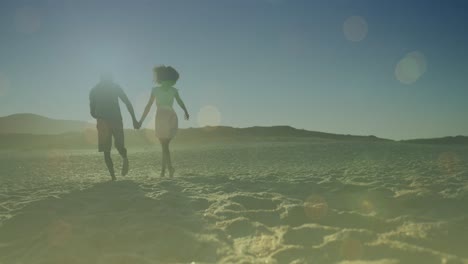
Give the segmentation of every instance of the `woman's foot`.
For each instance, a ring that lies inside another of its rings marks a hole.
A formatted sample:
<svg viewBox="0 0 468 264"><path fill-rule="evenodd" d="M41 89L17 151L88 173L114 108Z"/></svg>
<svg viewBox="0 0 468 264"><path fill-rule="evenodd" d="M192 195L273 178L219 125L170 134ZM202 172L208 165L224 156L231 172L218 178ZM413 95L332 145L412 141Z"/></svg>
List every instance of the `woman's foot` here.
<svg viewBox="0 0 468 264"><path fill-rule="evenodd" d="M124 176L128 174L129 168L129 163L128 158L124 158L123 161L121 175Z"/></svg>
<svg viewBox="0 0 468 264"><path fill-rule="evenodd" d="M161 170L160 177L165 177L165 170Z"/></svg>
<svg viewBox="0 0 468 264"><path fill-rule="evenodd" d="M169 176L172 177L174 176L175 168L173 167L169 167Z"/></svg>

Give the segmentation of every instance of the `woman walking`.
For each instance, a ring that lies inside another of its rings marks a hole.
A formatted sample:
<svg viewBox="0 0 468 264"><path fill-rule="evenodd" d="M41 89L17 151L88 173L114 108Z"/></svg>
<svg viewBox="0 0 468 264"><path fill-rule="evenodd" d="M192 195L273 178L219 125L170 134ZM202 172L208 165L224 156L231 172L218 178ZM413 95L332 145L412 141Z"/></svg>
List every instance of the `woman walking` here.
<svg viewBox="0 0 468 264"><path fill-rule="evenodd" d="M165 176L166 168L169 170L169 175L173 177L175 170L172 164L169 146L170 142L177 132L178 126L178 119L173 107L174 98L180 107L184 110L185 121L189 119L189 114L182 99L181 99L177 89L173 87L179 78L179 74L173 67L167 66L158 66L153 69L154 80L157 86L152 89L151 95L145 109L139 124L141 126L149 112L152 106L154 101L156 101L155 133L160 142L162 149L162 161L161 176Z"/></svg>

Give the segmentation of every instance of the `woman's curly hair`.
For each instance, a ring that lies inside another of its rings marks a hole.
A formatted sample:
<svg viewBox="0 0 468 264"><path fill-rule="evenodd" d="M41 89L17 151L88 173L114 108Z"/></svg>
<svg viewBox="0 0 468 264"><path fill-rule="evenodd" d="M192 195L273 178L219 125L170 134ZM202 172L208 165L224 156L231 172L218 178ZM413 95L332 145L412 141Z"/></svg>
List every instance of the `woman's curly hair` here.
<svg viewBox="0 0 468 264"><path fill-rule="evenodd" d="M172 81L176 82L179 78L179 74L173 67L169 66L163 66L157 66L153 68L153 72L155 73L156 77L156 81L160 83L164 81Z"/></svg>

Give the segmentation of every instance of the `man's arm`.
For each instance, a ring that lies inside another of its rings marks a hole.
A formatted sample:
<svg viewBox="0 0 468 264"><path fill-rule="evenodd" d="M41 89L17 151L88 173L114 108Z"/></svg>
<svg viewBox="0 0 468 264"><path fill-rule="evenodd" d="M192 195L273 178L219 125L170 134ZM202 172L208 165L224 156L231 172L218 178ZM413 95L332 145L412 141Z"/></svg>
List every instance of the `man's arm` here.
<svg viewBox="0 0 468 264"><path fill-rule="evenodd" d="M119 88L119 97L126 106L132 118L133 123L134 127L134 128L138 128L138 123L136 119L133 107L130 101L127 96L123 90L124 89Z"/></svg>
<svg viewBox="0 0 468 264"><path fill-rule="evenodd" d="M93 96L93 91L92 89L89 96L90 104L90 113L93 118L97 118L95 114L95 104L96 106L94 95Z"/></svg>

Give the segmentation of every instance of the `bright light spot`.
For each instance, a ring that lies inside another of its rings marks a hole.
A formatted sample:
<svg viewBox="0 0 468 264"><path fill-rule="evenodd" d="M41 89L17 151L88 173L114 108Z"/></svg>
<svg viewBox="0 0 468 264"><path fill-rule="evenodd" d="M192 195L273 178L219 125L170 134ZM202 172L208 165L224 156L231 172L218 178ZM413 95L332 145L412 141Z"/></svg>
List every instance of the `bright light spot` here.
<svg viewBox="0 0 468 264"><path fill-rule="evenodd" d="M221 118L221 114L218 109L214 106L209 105L207 106L203 106L198 113L198 117L197 118L198 124L200 127L209 126L217 126L220 124Z"/></svg>
<svg viewBox="0 0 468 264"><path fill-rule="evenodd" d="M30 7L25 7L17 9L15 18L15 22L16 30L19 32L23 33L27 33L27 34L36 32L40 29L41 25L41 19L40 14L38 9Z"/></svg>
<svg viewBox="0 0 468 264"><path fill-rule="evenodd" d="M363 17L357 16L352 16L347 19L346 20L343 25L343 31L346 38L350 41L356 42L361 41L367 36L368 30L368 26L366 21Z"/></svg>
<svg viewBox="0 0 468 264"><path fill-rule="evenodd" d="M308 218L312 220L319 220L326 216L328 212L328 205L324 198L318 195L313 195L309 197L308 197L304 203L304 207L305 213Z"/></svg>
<svg viewBox="0 0 468 264"><path fill-rule="evenodd" d="M418 51L414 51L409 53L398 62L395 69L395 75L397 79L401 82L405 84L411 84L415 82L425 73L427 66L426 58L422 53Z"/></svg>
<svg viewBox="0 0 468 264"><path fill-rule="evenodd" d="M6 75L0 72L0 97L5 96L8 92L10 88L10 82Z"/></svg>
<svg viewBox="0 0 468 264"><path fill-rule="evenodd" d="M353 239L345 239L341 247L341 254L344 259L351 260L356 260L361 258L363 254L364 248L362 244L359 240Z"/></svg>

